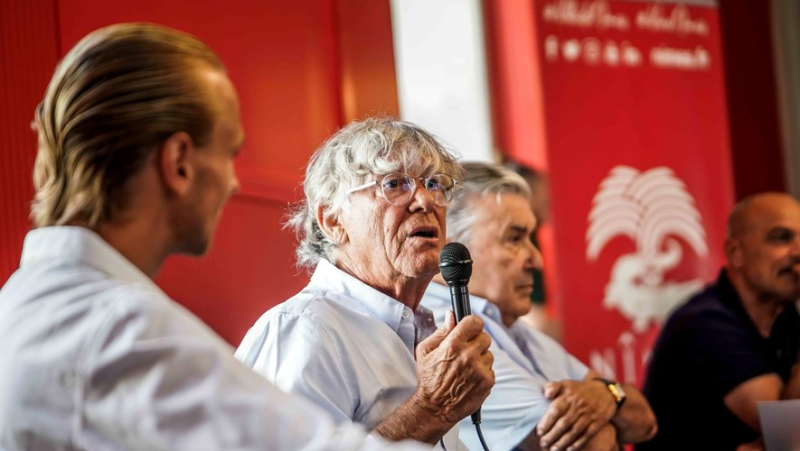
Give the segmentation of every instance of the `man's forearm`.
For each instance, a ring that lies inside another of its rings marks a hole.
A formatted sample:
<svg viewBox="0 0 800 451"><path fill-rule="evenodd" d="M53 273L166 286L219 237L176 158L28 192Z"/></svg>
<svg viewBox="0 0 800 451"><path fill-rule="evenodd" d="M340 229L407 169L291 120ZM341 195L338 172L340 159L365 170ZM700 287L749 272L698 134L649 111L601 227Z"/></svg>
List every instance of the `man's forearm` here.
<svg viewBox="0 0 800 451"><path fill-rule="evenodd" d="M800 398L800 363L797 363L793 366L791 376L783 390L781 395L781 399L796 399Z"/></svg>
<svg viewBox="0 0 800 451"><path fill-rule="evenodd" d="M612 418L611 421L616 428L619 438L622 443L637 443L648 440L655 436L657 429L657 424L655 416L645 398L639 390L630 384L624 384L623 387L626 393L627 398L625 402Z"/></svg>
<svg viewBox="0 0 800 451"><path fill-rule="evenodd" d="M410 439L431 444L436 444L454 426L455 422L449 420L435 409L428 405L415 394L374 428L372 432L377 434L391 441L397 441Z"/></svg>

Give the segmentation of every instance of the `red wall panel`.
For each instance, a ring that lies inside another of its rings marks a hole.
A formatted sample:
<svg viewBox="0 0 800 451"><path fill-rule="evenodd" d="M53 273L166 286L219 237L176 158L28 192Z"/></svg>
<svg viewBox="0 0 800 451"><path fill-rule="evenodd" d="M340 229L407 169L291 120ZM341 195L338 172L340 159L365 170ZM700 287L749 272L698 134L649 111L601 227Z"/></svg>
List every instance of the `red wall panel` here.
<svg viewBox="0 0 800 451"><path fill-rule="evenodd" d="M267 200L257 196L239 195L230 200L221 219L214 241L208 253L201 259L185 257L171 257L159 278L159 283L174 298L189 308L230 342L237 345L249 327L270 307L289 298L300 290L308 280L306 274L295 266L294 253L295 241L290 234L281 230L281 224L286 212L284 203Z"/></svg>
<svg viewBox="0 0 800 451"><path fill-rule="evenodd" d="M88 0L59 0L62 53L93 29L119 22L142 21L159 23L192 33L211 46L223 60L240 96L246 143L236 164L243 190L229 201L210 252L202 259L178 257L168 259L157 282L165 291L195 313L230 342L237 345L249 326L268 308L298 292L309 278L295 267L293 234L281 229L289 203L301 197L300 185L308 158L317 146L347 121L379 111L397 114L389 3L360 0L295 0L291 2L199 2L188 0L143 0L121 4Z"/></svg>
<svg viewBox="0 0 800 451"><path fill-rule="evenodd" d="M399 108L394 60L391 14L388 1L360 0L338 0L337 5L337 34L339 43L341 83L342 115L344 123L374 115L388 115L399 116Z"/></svg>
<svg viewBox="0 0 800 451"><path fill-rule="evenodd" d="M290 2L199 2L188 0L144 0L127 3L104 2L92 0L59 0L64 52L91 30L118 22L143 21L160 23L194 34L213 48L225 62L231 78L239 91L244 126L247 139L238 164L239 176L246 190L263 194L271 198L283 198L288 188L298 183L311 150L340 126L336 58L332 8L328 0L298 0Z"/></svg>
<svg viewBox="0 0 800 451"><path fill-rule="evenodd" d="M767 190L784 191L786 187L783 165L781 134L778 118L778 103L772 46L771 1L725 0L719 2L724 57L726 64L725 80L727 86L731 140L736 197L740 199L750 194Z"/></svg>
<svg viewBox="0 0 800 451"><path fill-rule="evenodd" d="M2 285L17 267L24 237L30 226L28 219L30 201L33 193L31 174L36 151L36 136L30 125L34 116L34 109L42 98L48 81L58 58L58 39L55 2L51 0L2 0L0 4L0 285Z"/></svg>

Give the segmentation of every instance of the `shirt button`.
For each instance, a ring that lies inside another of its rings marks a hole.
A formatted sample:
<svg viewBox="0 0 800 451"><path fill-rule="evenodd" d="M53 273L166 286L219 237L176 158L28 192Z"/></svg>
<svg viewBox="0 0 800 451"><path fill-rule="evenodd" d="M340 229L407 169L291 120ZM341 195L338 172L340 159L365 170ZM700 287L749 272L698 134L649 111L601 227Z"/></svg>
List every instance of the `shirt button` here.
<svg viewBox="0 0 800 451"><path fill-rule="evenodd" d="M406 319L410 317L410 310L408 309L404 309L402 315L403 318Z"/></svg>

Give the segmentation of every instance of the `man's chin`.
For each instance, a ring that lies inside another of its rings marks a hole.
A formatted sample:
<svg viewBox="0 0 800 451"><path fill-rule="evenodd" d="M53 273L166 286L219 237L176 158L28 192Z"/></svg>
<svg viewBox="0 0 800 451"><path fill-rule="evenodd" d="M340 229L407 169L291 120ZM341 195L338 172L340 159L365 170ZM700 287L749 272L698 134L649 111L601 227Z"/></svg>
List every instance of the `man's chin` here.
<svg viewBox="0 0 800 451"><path fill-rule="evenodd" d="M194 257L201 257L206 254L210 247L210 240L206 239L194 239L196 240L187 241L182 244L178 249L176 253L183 255Z"/></svg>

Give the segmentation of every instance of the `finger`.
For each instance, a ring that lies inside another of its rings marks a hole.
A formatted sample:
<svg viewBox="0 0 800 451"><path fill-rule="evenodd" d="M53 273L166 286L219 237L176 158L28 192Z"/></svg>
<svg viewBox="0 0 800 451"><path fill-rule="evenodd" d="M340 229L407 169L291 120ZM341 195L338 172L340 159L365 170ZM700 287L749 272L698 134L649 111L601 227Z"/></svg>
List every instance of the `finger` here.
<svg viewBox="0 0 800 451"><path fill-rule="evenodd" d="M557 399L549 406L537 425L537 432L540 437L548 433L555 424L567 411L567 402L560 399Z"/></svg>
<svg viewBox="0 0 800 451"><path fill-rule="evenodd" d="M468 342L477 336L483 329L483 321L478 317L474 315L469 315L465 317L456 325L448 336L449 340Z"/></svg>
<svg viewBox="0 0 800 451"><path fill-rule="evenodd" d="M445 340L452 330L452 325L447 320L444 326L437 329L427 338L417 344L415 353L418 361L423 357L439 347L442 343Z"/></svg>
<svg viewBox="0 0 800 451"><path fill-rule="evenodd" d="M548 382L544 385L543 389L543 393L546 399L555 399L561 392L564 386L563 382L557 381L551 381L553 382Z"/></svg>
<svg viewBox="0 0 800 451"><path fill-rule="evenodd" d="M484 365L490 368L492 367L495 359L493 354L492 352L488 350L481 354L480 358Z"/></svg>
<svg viewBox="0 0 800 451"><path fill-rule="evenodd" d="M578 437L572 444L567 447L568 450L576 450L583 449L589 442L598 432L601 428L601 424L592 421L581 436Z"/></svg>
<svg viewBox="0 0 800 451"><path fill-rule="evenodd" d="M577 415L570 411L568 411L565 415L561 416L558 420L548 432L544 434L540 434L542 446L548 446L556 442L566 433L570 430L578 419ZM543 444L547 442L547 445Z"/></svg>
<svg viewBox="0 0 800 451"><path fill-rule="evenodd" d="M583 438L589 425L589 421L582 417L580 418L566 431L562 435L553 445L555 447L562 450L574 444L578 440Z"/></svg>
<svg viewBox="0 0 800 451"><path fill-rule="evenodd" d="M466 365L477 365L481 363L487 354L491 354L489 350L491 343L491 339L486 332L481 332L473 339L466 343L459 343L455 341L450 341L444 344L451 347L451 348ZM491 358L493 363L493 355Z"/></svg>
<svg viewBox="0 0 800 451"><path fill-rule="evenodd" d="M449 310L447 313L443 327L446 331L448 334L455 326L455 316L453 311Z"/></svg>
<svg viewBox="0 0 800 451"><path fill-rule="evenodd" d="M464 349L478 354L482 354L488 351L491 345L492 340L489 334L483 331L481 331L470 340L466 345Z"/></svg>

